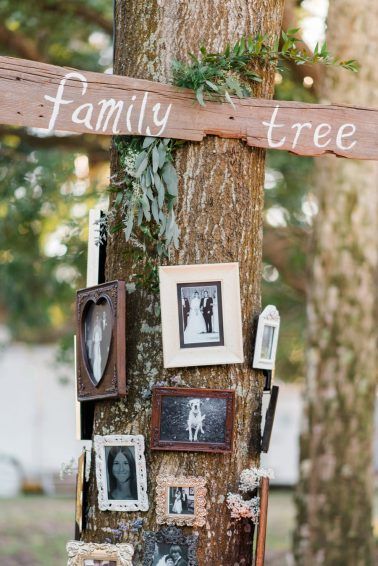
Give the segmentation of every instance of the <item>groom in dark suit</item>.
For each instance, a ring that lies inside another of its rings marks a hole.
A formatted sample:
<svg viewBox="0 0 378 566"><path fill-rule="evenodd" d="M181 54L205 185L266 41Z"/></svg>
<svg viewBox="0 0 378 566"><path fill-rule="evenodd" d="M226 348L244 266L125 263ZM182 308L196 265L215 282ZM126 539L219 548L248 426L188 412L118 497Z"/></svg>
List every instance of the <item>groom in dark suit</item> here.
<svg viewBox="0 0 378 566"><path fill-rule="evenodd" d="M206 332L208 333L212 333L212 327L213 305L213 300L212 298L208 296L208 291L204 291L204 296L201 300L200 305L200 309L203 315L205 321L206 327Z"/></svg>

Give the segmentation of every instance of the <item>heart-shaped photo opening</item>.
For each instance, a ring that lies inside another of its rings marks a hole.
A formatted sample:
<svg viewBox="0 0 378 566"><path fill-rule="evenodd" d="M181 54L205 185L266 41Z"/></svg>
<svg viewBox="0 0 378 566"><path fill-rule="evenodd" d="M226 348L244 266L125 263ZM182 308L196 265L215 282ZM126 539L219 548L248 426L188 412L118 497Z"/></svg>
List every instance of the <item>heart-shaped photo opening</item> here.
<svg viewBox="0 0 378 566"><path fill-rule="evenodd" d="M85 353L85 360L88 372L91 380L96 387L99 384L104 374L109 356L113 329L113 317L111 305L105 297L102 297L95 303L89 300L83 312L82 325L83 346Z"/></svg>

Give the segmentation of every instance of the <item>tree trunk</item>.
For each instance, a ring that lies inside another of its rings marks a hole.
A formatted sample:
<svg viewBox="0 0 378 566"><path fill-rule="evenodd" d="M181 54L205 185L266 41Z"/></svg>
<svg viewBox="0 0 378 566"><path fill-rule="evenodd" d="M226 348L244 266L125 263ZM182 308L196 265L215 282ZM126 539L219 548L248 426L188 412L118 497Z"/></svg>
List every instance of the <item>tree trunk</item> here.
<svg viewBox="0 0 378 566"><path fill-rule="evenodd" d="M301 440L301 471L297 500L298 521L295 536L295 554L297 564L308 566L322 565L367 566L373 563L372 513L373 479L372 460L373 426L376 374L376 323L374 319L377 259L377 195L378 173L377 163L328 158L318 159L316 166L316 189L319 202L319 211L315 224L312 263L312 280L309 291L308 317L309 325L309 340L305 424ZM330 4L328 24L330 50L344 58L357 58L362 68L358 75L328 68L322 90L323 98L335 102L376 107L378 103L378 68L376 64L378 12L378 4L363 0L357 3L350 0L332 0Z"/></svg>
<svg viewBox="0 0 378 566"><path fill-rule="evenodd" d="M238 261L240 265L245 364L168 370L163 370L160 319L155 313L160 297L128 285L127 308L127 361L128 397L123 401L98 403L96 408L95 434L145 434L150 510L146 513L101 512L98 508L93 465L90 482L90 502L88 527L82 538L88 540L114 539L111 532L122 520L130 527L136 518L143 518L143 530L126 530L124 540L133 543L136 549L134 564L141 564L143 553L143 531L157 530L155 507L156 476L160 473L203 476L207 479L208 497L207 525L199 530L198 563L214 565L251 564L252 532L250 524L233 522L225 503L227 492L237 490L240 471L259 462L260 440L260 415L263 380L261 373L251 371L252 331L253 318L261 311L260 279L261 273L263 193L265 152L260 149L249 149L243 142L209 137L200 143L186 143L177 153L175 164L179 175L178 222L181 230L180 249L170 259L170 264L208 263ZM164 82L169 82L172 58L188 59L188 52L197 52L202 43L216 51L244 34L269 33L274 39L280 31L283 0L226 0L222 2L129 0L115 2L115 73ZM151 408L149 400L144 400L154 384L178 385L186 387L234 388L236 392L236 410L233 454L227 455L160 451L151 453L149 449ZM123 234L118 234L108 243L107 278L128 280L143 267L131 263ZM272 97L274 76L266 72L263 84L256 89L256 94L263 97ZM112 173L119 172L117 157L113 150Z"/></svg>

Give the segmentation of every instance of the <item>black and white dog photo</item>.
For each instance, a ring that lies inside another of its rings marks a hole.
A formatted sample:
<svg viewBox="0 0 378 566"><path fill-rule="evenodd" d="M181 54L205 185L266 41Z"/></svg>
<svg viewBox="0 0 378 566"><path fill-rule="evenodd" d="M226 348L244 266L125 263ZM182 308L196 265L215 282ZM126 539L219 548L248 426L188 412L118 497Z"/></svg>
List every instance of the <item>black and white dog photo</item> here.
<svg viewBox="0 0 378 566"><path fill-rule="evenodd" d="M225 439L227 404L226 398L219 398L203 397L199 398L186 396L163 396L161 410L160 439L170 441L196 443L196 442L223 443Z"/></svg>
<svg viewBox="0 0 378 566"><path fill-rule="evenodd" d="M177 284L177 295L179 319L180 345L183 348L224 345L222 303L221 282L206 282Z"/></svg>

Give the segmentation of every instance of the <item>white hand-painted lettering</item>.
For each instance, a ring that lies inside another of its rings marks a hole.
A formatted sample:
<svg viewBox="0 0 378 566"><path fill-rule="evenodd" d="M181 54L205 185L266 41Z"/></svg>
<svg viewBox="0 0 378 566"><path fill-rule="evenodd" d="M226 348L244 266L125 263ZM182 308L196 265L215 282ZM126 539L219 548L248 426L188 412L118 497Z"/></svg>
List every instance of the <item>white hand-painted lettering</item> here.
<svg viewBox="0 0 378 566"><path fill-rule="evenodd" d="M69 72L61 79L55 98L48 95L44 95L44 98L49 101L53 102L54 105L50 120L48 129L53 130L59 113L60 106L65 104L69 104L73 102L73 100L63 99L63 95L64 87L68 79L79 79L83 83L82 90L82 95L86 94L87 86L87 81L84 75L80 73L76 72Z"/></svg>
<svg viewBox="0 0 378 566"><path fill-rule="evenodd" d="M160 110L161 105L160 103L156 103L153 107L153 121L154 123L157 127L162 126L160 130L156 133L152 134L150 129L147 125L146 130L146 135L149 136L154 135L155 137L159 137L165 129L166 127L169 116L171 110L172 104L169 104L169 105L164 116L160 121L158 118L158 114Z"/></svg>
<svg viewBox="0 0 378 566"><path fill-rule="evenodd" d="M314 143L316 147L323 148L329 145L331 141L331 137L326 141L322 143L321 144L319 140L324 138L328 136L330 134L331 130L331 125L327 123L320 123L316 128L314 132ZM321 132L323 128L326 132L322 133Z"/></svg>
<svg viewBox="0 0 378 566"><path fill-rule="evenodd" d="M297 128L297 129L292 145L293 150L296 147L299 137L301 133L302 128L307 127L311 129L312 128L312 124L308 122L304 122L306 123L297 123L292 125L291 128Z"/></svg>
<svg viewBox="0 0 378 566"><path fill-rule="evenodd" d="M349 146L343 145L342 140L344 138L352 136L356 131L356 127L354 124L350 123L346 123L339 128L336 139L336 143L337 147L343 150L349 150L355 146L357 142L356 140L349 144ZM350 129L350 131L346 133L343 132L347 129Z"/></svg>
<svg viewBox="0 0 378 566"><path fill-rule="evenodd" d="M84 103L75 109L73 113L71 118L72 122L80 124L84 124L89 130L93 130L93 126L92 126L90 121L92 117L93 111L93 104L89 103ZM82 111L86 112L83 117L79 116Z"/></svg>
<svg viewBox="0 0 378 566"><path fill-rule="evenodd" d="M121 101L116 102L113 98L107 99L109 100L104 99L99 102L98 105L102 105L97 121L95 129L97 131L99 130L102 123L102 131L104 132L107 130L109 122L114 112L117 111L116 117L114 118L112 130L112 134L119 134L118 124L120 119L121 114L123 110L124 103ZM108 113L104 121L105 114L108 109Z"/></svg>
<svg viewBox="0 0 378 566"><path fill-rule="evenodd" d="M142 134L142 126L145 112L146 104L147 104L148 92L145 92L142 103L139 117L138 126L138 133L141 134Z"/></svg>
<svg viewBox="0 0 378 566"><path fill-rule="evenodd" d="M277 148L283 146L286 140L286 137L284 137L278 142L274 142L272 138L273 127L274 128L280 128L284 127L284 124L275 124L275 121L278 113L279 107L279 105L276 105L271 117L270 122L263 122L263 125L268 127L268 132L267 136L269 147L273 148Z"/></svg>
<svg viewBox="0 0 378 566"><path fill-rule="evenodd" d="M131 120L131 115L133 108L133 104L130 104L127 111L126 120L126 126L129 132L132 133ZM134 94L131 98L131 100L134 102L136 100L136 96Z"/></svg>

